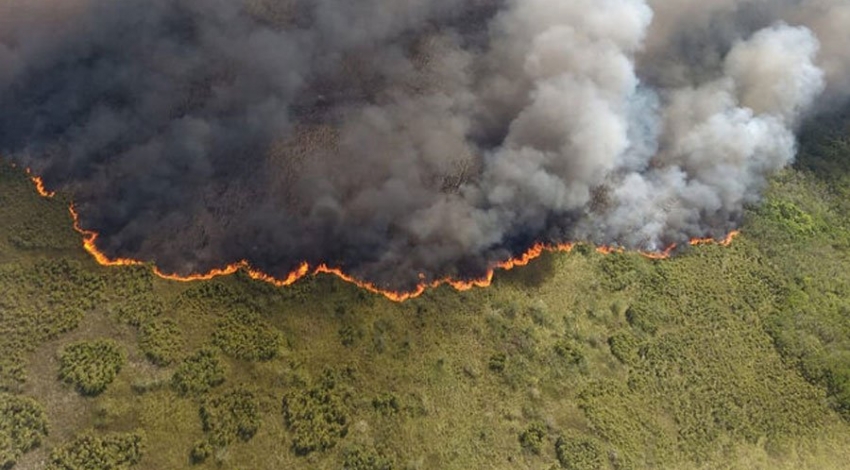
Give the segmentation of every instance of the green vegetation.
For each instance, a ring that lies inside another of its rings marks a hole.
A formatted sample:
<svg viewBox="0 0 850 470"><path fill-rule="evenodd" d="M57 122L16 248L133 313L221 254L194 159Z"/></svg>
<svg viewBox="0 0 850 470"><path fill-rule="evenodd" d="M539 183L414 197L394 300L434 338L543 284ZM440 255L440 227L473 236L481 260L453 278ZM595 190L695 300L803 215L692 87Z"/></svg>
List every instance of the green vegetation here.
<svg viewBox="0 0 850 470"><path fill-rule="evenodd" d="M172 378L172 386L180 395L199 394L204 393L224 382L226 370L214 351L208 349L204 349L187 358L179 365Z"/></svg>
<svg viewBox="0 0 850 470"><path fill-rule="evenodd" d="M555 446L557 458L562 468L568 470L606 470L610 467L606 461L606 454L601 444L591 438L576 436L565 437L561 435L556 442Z"/></svg>
<svg viewBox="0 0 850 470"><path fill-rule="evenodd" d="M115 378L126 362L126 355L122 348L115 342L111 340L96 340L73 343L67 346L60 352L60 360L59 377L66 382L75 386L79 393L91 396L101 394Z"/></svg>
<svg viewBox="0 0 850 470"><path fill-rule="evenodd" d="M57 448L50 455L50 460L47 470L126 470L138 463L142 457L142 436L137 433L121 433L100 437L89 434L84 434Z"/></svg>
<svg viewBox="0 0 850 470"><path fill-rule="evenodd" d="M0 265L0 319L0 373L0 390L14 390L26 381L26 367L23 356L33 351L41 344L77 327L86 312L92 310L101 297L102 283L98 276L84 270L78 262L66 259L49 260L38 260L31 264L13 261Z"/></svg>
<svg viewBox="0 0 850 470"><path fill-rule="evenodd" d="M347 432L350 420L345 402L345 395L341 393L337 375L327 371L317 385L290 393L283 399L284 420L293 435L293 450L300 455L305 455L313 451L331 449Z"/></svg>
<svg viewBox="0 0 850 470"><path fill-rule="evenodd" d="M393 470L394 468L392 461L374 449L367 449L359 447L354 447L345 450L343 453L343 470Z"/></svg>
<svg viewBox="0 0 850 470"><path fill-rule="evenodd" d="M213 335L213 342L227 354L235 358L248 361L269 360L277 356L281 346L281 336L267 324L260 319L258 314L246 309L240 309L229 314L219 324Z"/></svg>
<svg viewBox="0 0 850 470"><path fill-rule="evenodd" d="M193 447L190 454L190 459L193 464L198 464L203 462L207 460L214 452L214 448L210 441L205 439L197 442Z"/></svg>
<svg viewBox="0 0 850 470"><path fill-rule="evenodd" d="M182 333L176 322L170 319L153 319L144 324L141 328L139 334L139 346L149 360L159 366L167 366L174 362L182 351Z"/></svg>
<svg viewBox="0 0 850 470"><path fill-rule="evenodd" d="M389 393L384 393L379 396L372 399L372 405L375 409L377 411L383 415L394 415L400 412L400 403L398 398L395 394Z"/></svg>
<svg viewBox="0 0 850 470"><path fill-rule="evenodd" d="M233 389L222 394L208 399L201 405L200 414L204 431L208 434L210 443L214 446L223 447L229 444L237 438L243 441L248 441L255 435L260 425L259 406L257 399L252 392L242 389Z"/></svg>
<svg viewBox="0 0 850 470"><path fill-rule="evenodd" d="M545 443L546 437L546 429L544 425L540 423L534 423L519 434L519 441L522 448L534 454L540 454Z"/></svg>
<svg viewBox="0 0 850 470"><path fill-rule="evenodd" d="M48 430L46 417L42 406L32 399L0 392L0 468L4 469L12 467L23 454L41 445L43 439L47 434Z"/></svg>
<svg viewBox="0 0 850 470"><path fill-rule="evenodd" d="M771 180L764 203L747 209L741 236L730 246L687 247L667 261L653 261L632 253L602 255L582 244L570 253L544 255L529 266L496 274L492 288L461 292L444 287L398 305L329 276L311 277L282 289L238 275L197 283L173 283L155 277L148 266L99 267L81 248L61 194L49 200L39 198L22 172L0 168L0 426L0 468L124 468L147 470L193 468L442 469L499 468L632 469L841 469L850 461L850 168L849 119L840 116L811 124L802 141L800 163Z"/></svg>
<svg viewBox="0 0 850 470"><path fill-rule="evenodd" d="M491 356L488 363L488 367L491 371L496 372L502 372L505 370L507 359L506 353L498 353Z"/></svg>

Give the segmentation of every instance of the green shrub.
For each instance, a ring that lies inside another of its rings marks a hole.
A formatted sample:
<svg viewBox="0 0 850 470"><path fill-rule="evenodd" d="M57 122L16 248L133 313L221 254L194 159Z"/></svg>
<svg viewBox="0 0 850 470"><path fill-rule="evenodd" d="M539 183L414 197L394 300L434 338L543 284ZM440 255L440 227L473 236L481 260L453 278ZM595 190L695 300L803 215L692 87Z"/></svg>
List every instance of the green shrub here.
<svg viewBox="0 0 850 470"><path fill-rule="evenodd" d="M237 438L243 441L248 441L253 437L259 428L260 420L258 400L252 392L242 389L233 389L222 394L211 398L204 401L200 408L200 414L204 431L208 434L210 443L215 446L224 447Z"/></svg>
<svg viewBox="0 0 850 470"><path fill-rule="evenodd" d="M392 470L394 467L392 461L373 448L366 449L359 447L347 448L343 453L343 470Z"/></svg>
<svg viewBox="0 0 850 470"><path fill-rule="evenodd" d="M115 309L115 313L119 319L133 326L137 327L161 315L165 310L165 304L163 300L151 293L143 293L129 296L120 303Z"/></svg>
<svg viewBox="0 0 850 470"><path fill-rule="evenodd" d="M611 352L621 363L628 365L634 365L640 360L640 340L628 331L621 331L609 337L608 342Z"/></svg>
<svg viewBox="0 0 850 470"><path fill-rule="evenodd" d="M126 361L126 355L123 349L115 342L111 340L93 340L79 342L70 344L61 351L59 377L66 382L74 385L81 394L91 396L97 395L103 392L110 383L114 380Z"/></svg>
<svg viewBox="0 0 850 470"><path fill-rule="evenodd" d="M530 306L528 310L528 314L532 320L535 325L541 326L545 326L550 323L547 310L544 305L540 304Z"/></svg>
<svg viewBox="0 0 850 470"><path fill-rule="evenodd" d="M26 380L27 375L26 364L19 351L11 351L0 356L0 391L6 390L10 390L14 384L23 384Z"/></svg>
<svg viewBox="0 0 850 470"><path fill-rule="evenodd" d="M165 303L161 296L155 293L153 285L153 275L147 266L129 266L112 272L108 279L112 288L110 292L114 294L109 300L108 309L121 321L137 327L154 318L161 315L165 310Z"/></svg>
<svg viewBox="0 0 850 470"><path fill-rule="evenodd" d="M546 437L546 427L541 423L533 423L525 430L520 433L519 440L521 447L525 450L534 454L540 454Z"/></svg>
<svg viewBox="0 0 850 470"><path fill-rule="evenodd" d="M660 326L663 322L662 315L655 311L653 307L639 304L630 306L626 311L626 319L631 327L649 334L655 334Z"/></svg>
<svg viewBox="0 0 850 470"><path fill-rule="evenodd" d="M183 343L182 338L182 334L175 321L169 319L153 319L142 326L139 333L139 346L149 360L153 363L159 366L167 366L174 362L182 348Z"/></svg>
<svg viewBox="0 0 850 470"><path fill-rule="evenodd" d="M180 395L199 394L207 392L213 387L217 386L223 383L225 379L225 369L220 360L214 352L208 349L204 349L191 356L186 358L178 367L172 377L172 386Z"/></svg>
<svg viewBox="0 0 850 470"><path fill-rule="evenodd" d="M141 461L143 448L143 440L140 434L134 433L117 433L101 437L85 434L77 437L71 441L55 449L51 453L47 470L125 470Z"/></svg>
<svg viewBox="0 0 850 470"><path fill-rule="evenodd" d="M338 331L338 333L340 340L343 345L348 347L352 346L362 337L362 333L354 327L350 325L342 325Z"/></svg>
<svg viewBox="0 0 850 470"><path fill-rule="evenodd" d="M600 470L607 469L608 466L604 458L605 452L600 443L590 438L575 436L568 437L560 436L556 442L555 448L557 458L562 468L569 470Z"/></svg>
<svg viewBox="0 0 850 470"><path fill-rule="evenodd" d="M0 468L5 469L14 465L21 455L41 445L43 438L48 434L47 421L42 405L30 398L0 392Z"/></svg>
<svg viewBox="0 0 850 470"><path fill-rule="evenodd" d="M601 273L601 281L606 288L611 291L620 291L627 288L639 280L640 273L644 269L645 264L641 258L633 254L627 253L613 253L600 258L598 266Z"/></svg>
<svg viewBox="0 0 850 470"><path fill-rule="evenodd" d="M293 434L293 450L299 455L304 455L317 450L323 450L333 447L339 439L347 434L349 422L348 410L345 401L345 395L340 393L339 386L332 374L326 374L318 385L288 393L283 400L284 422Z"/></svg>
<svg viewBox="0 0 850 470"><path fill-rule="evenodd" d="M67 249L75 246L74 237L64 230L57 230L53 225L51 220L41 217L24 220L10 226L8 239L10 243L20 250L48 250Z"/></svg>
<svg viewBox="0 0 850 470"><path fill-rule="evenodd" d="M31 264L6 261L0 264L0 390L15 390L26 378L26 365L24 358L42 343L77 327L85 313L101 303L103 279L84 270L78 262L61 259L38 260Z"/></svg>
<svg viewBox="0 0 850 470"><path fill-rule="evenodd" d="M213 453L214 449L211 443L207 440L199 440L193 447L190 454L190 459L193 464L198 464L203 462L207 460Z"/></svg>
<svg viewBox="0 0 850 470"><path fill-rule="evenodd" d="M506 366L507 356L503 353L497 353L490 357L488 364L488 368L492 371L496 372L500 372L504 371Z"/></svg>
<svg viewBox="0 0 850 470"><path fill-rule="evenodd" d="M400 409L400 404L398 398L393 393L385 393L372 399L372 405L375 410L384 415L393 415L398 413Z"/></svg>
<svg viewBox="0 0 850 470"><path fill-rule="evenodd" d="M586 363L585 355L582 347L574 341L566 339L561 339L554 344L554 352L559 356L565 359L569 364L579 366Z"/></svg>
<svg viewBox="0 0 850 470"><path fill-rule="evenodd" d="M237 311L226 316L224 320L220 322L216 330L213 334L213 342L225 353L235 358L248 361L265 360L270 360L278 355L282 342L280 334L269 325L258 318L256 314L248 311Z"/></svg>
<svg viewBox="0 0 850 470"><path fill-rule="evenodd" d="M780 224L785 231L800 235L810 235L815 233L816 229L814 220L811 215L802 210L795 204L789 201L783 200L772 200L763 205L762 210L769 219Z"/></svg>

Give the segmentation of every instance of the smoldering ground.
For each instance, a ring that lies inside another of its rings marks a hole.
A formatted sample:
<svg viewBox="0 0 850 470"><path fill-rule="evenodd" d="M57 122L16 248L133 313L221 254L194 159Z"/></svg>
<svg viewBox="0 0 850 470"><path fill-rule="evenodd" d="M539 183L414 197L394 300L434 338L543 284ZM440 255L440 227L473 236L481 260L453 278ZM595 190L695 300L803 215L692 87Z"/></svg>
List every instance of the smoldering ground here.
<svg viewBox="0 0 850 470"><path fill-rule="evenodd" d="M164 272L198 272L243 259L273 275L283 275L302 262L330 264L385 287L404 289L424 279L478 276L491 264L540 241L584 240L652 251L695 236L720 236L735 226L745 204L756 202L768 176L794 160L796 127L823 103L843 99L850 84L849 7L843 0L727 0L716 2L683 0L195 0L0 0L0 153L44 176L49 187L67 190L76 202L83 226L99 232L98 245L107 254L155 262Z"/></svg>

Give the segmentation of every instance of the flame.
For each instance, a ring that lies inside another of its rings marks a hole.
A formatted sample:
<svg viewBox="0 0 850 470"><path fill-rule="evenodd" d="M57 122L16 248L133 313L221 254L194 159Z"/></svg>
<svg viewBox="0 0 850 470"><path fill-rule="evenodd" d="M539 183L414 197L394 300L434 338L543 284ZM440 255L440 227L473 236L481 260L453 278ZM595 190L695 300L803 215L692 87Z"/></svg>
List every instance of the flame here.
<svg viewBox="0 0 850 470"><path fill-rule="evenodd" d="M106 266L123 266L140 265L144 263L137 260L126 258L110 258L99 250L96 245L96 241L99 233L84 229L79 224L79 217L73 202L69 207L69 211L73 220L73 229L83 236L83 248L95 259L97 263Z"/></svg>
<svg viewBox="0 0 850 470"><path fill-rule="evenodd" d="M624 249L620 247L610 246L599 246L595 248L597 252L604 255L616 254L620 254L624 253Z"/></svg>
<svg viewBox="0 0 850 470"><path fill-rule="evenodd" d="M55 196L55 191L51 191L47 190L42 178L36 175L32 174L31 168L25 168L26 173L34 184L36 190L40 196L47 198L51 198Z"/></svg>
<svg viewBox="0 0 850 470"><path fill-rule="evenodd" d="M461 280L448 277L429 282L421 281L414 290L406 292L397 292L383 289L370 282L358 279L339 268L321 264L311 268L307 262L302 263L284 278L277 278L253 267L245 259L207 272L184 275L163 272L156 266L152 266L152 273L163 279L180 282L189 282L209 280L217 277L231 275L241 271L253 279L269 283L279 287L288 286L309 275L328 274L373 293L381 295L395 302L403 302L420 296L429 289L444 285L448 285L459 291L466 291L477 287L481 288L491 286L496 270L508 271L521 266L525 266L545 253L562 252L570 252L577 245L573 243L551 244L537 243L519 256L497 263L481 278L469 280ZM146 265L143 261L127 258L111 258L97 248L98 233L81 227L78 213L72 202L69 207L74 230L82 235L83 247L95 260L99 264L105 266L121 266ZM722 241L711 238L694 238L688 243L692 246L714 244L722 246L729 246L740 233L738 230L730 232ZM670 258L677 245L672 245L660 252L641 251L637 253L649 259L660 260ZM41 179L27 171L42 197L53 197L56 193L45 190ZM596 252L607 255L626 252L624 248L616 246L598 246Z"/></svg>
<svg viewBox="0 0 850 470"><path fill-rule="evenodd" d="M665 249L664 251L658 252L640 251L639 254L644 257L649 259L656 260L662 260L670 258L673 252L677 248L677 244L672 244Z"/></svg>
<svg viewBox="0 0 850 470"><path fill-rule="evenodd" d="M715 242L721 246L727 247L731 245L735 239L741 234L740 230L734 230L729 232L726 237L722 240Z"/></svg>

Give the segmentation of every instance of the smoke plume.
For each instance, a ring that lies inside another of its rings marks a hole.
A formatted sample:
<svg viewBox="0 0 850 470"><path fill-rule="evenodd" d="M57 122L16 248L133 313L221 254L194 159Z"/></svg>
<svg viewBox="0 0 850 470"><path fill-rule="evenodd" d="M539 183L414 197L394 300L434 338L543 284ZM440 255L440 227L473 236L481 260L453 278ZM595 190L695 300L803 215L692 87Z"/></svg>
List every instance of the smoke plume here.
<svg viewBox="0 0 850 470"><path fill-rule="evenodd" d="M845 99L850 87L850 6L843 0L349 0L0 0L0 153L44 176L47 186L67 190L75 199L83 226L99 232L98 245L106 254L154 262L164 272L196 273L241 260L274 275L283 275L303 262L332 265L384 287L399 289L446 276L469 278L538 241L580 240L655 251L692 237L721 236L738 223L745 205L756 201L769 176L794 160L795 132L802 120L825 104Z"/></svg>

